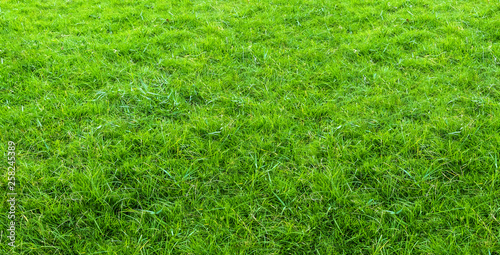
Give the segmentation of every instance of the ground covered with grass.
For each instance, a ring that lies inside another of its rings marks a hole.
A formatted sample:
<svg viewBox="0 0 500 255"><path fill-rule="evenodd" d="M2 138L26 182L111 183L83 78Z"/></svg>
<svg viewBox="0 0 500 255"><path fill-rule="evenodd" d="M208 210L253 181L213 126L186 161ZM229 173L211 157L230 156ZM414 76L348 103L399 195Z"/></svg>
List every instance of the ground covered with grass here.
<svg viewBox="0 0 500 255"><path fill-rule="evenodd" d="M1 1L0 7L0 147L2 151L1 254L498 254L500 250L500 33L500 1L370 0L366 1L288 0L205 0L153 1L109 0L27 1ZM7 245L7 159L8 141L16 142L16 189L19 194L16 212L16 248Z"/></svg>

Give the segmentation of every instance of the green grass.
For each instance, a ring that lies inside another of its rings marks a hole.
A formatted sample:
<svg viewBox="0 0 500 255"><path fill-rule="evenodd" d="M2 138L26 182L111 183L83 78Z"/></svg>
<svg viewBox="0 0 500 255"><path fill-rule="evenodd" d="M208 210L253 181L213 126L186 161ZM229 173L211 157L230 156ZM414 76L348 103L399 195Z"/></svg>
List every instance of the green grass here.
<svg viewBox="0 0 500 255"><path fill-rule="evenodd" d="M123 0L7 1L0 2L0 146L2 153L1 254L500 254L500 20L500 1L370 0L365 1L289 0L217 0L139 1ZM16 220L17 248L7 246L7 141L15 141L18 202Z"/></svg>

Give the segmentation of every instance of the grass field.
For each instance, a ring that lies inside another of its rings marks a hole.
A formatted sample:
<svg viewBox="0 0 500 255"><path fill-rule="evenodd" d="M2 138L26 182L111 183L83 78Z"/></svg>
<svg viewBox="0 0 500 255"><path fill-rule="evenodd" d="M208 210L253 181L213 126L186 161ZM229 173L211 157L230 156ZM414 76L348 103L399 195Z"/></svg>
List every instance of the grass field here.
<svg viewBox="0 0 500 255"><path fill-rule="evenodd" d="M403 0L332 1L322 0L211 0L141 1L121 0L15 1L0 1L0 129L1 167L0 254L468 254L500 254L500 0L463 1ZM16 217L15 248L9 246L8 159L9 141L15 142Z"/></svg>

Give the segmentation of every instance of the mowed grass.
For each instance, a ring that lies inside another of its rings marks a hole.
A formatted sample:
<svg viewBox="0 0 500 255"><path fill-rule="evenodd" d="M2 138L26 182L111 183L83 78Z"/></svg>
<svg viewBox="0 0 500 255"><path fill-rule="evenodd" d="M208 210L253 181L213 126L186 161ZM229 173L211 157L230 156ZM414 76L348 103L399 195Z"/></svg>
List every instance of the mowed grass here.
<svg viewBox="0 0 500 255"><path fill-rule="evenodd" d="M484 1L381 0L354 1L300 0L217 0L141 1L122 0L8 1L0 2L0 134L3 156L0 254L500 254L500 1ZM7 246L7 141L16 142L18 208L16 220L17 248Z"/></svg>

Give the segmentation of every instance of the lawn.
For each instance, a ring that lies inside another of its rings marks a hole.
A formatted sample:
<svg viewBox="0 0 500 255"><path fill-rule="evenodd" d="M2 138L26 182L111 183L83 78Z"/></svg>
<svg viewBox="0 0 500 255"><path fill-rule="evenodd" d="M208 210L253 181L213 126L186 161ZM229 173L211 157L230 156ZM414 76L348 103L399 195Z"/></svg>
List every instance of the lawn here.
<svg viewBox="0 0 500 255"><path fill-rule="evenodd" d="M400 0L177 0L173 1L83 0L12 1L0 1L0 190L0 254L416 254L500 254L500 1ZM15 222L15 242L9 241L9 227ZM8 203L16 191L14 208Z"/></svg>

